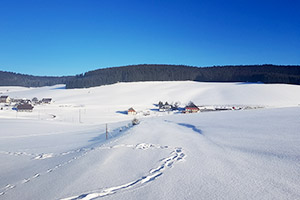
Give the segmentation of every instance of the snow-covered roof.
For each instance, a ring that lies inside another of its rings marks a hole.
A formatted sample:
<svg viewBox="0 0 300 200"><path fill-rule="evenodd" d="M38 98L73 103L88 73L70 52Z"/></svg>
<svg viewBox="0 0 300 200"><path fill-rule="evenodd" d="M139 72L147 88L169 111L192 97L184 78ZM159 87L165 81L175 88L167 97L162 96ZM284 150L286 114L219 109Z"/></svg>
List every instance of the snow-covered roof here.
<svg viewBox="0 0 300 200"><path fill-rule="evenodd" d="M25 103L23 104L19 104L17 107L18 110L32 110L34 108L31 104Z"/></svg>
<svg viewBox="0 0 300 200"><path fill-rule="evenodd" d="M136 112L132 107L128 109L128 112Z"/></svg>

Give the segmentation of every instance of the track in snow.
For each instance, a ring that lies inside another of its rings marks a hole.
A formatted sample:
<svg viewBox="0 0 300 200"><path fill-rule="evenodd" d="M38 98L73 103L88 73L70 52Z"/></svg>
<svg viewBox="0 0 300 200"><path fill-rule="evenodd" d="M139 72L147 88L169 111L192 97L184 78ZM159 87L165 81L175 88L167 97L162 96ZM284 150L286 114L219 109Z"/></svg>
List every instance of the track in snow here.
<svg viewBox="0 0 300 200"><path fill-rule="evenodd" d="M173 165L179 161L183 160L186 156L181 147L176 147L172 148L169 146L163 146L155 144L143 143L134 145L130 144L122 144L110 146L104 146L108 144L105 144L98 147L85 147L57 154L51 153L32 154L24 152L10 152L0 151L0 153L9 155L18 156L26 156L30 157L35 160L39 160L57 157L63 156L71 154L75 154L77 155L68 160L57 165L42 172L36 173L29 177L23 179L12 184L8 184L4 187L0 189L0 196L4 195L9 191L14 189L19 186L23 184L27 184L35 179L59 169L83 157L87 154L92 151L99 150L106 150L120 148L131 148L136 150L157 149L172 149L169 157L164 158L160 160L160 164L156 168L150 169L148 173L144 176L136 180L117 186L84 193L76 196L65 198L62 200L90 200L110 195L123 190L141 186L149 182L153 181L157 178L162 175L164 170L173 167ZM121 129L123 133L124 132L133 127L127 127L126 126L116 129L112 132L119 132ZM117 138L113 141L115 141L119 138ZM82 153L79 156L78 153Z"/></svg>
<svg viewBox="0 0 300 200"><path fill-rule="evenodd" d="M67 198L64 198L64 200L72 200L81 199L88 200L106 196L110 195L122 190L140 186L144 184L154 180L158 177L162 175L164 170L173 166L177 162L183 159L185 156L181 147L175 147L171 153L169 157L161 159L158 167L151 169L147 175L140 178L136 180L122 185L91 192L87 192L79 195ZM107 146L102 146L94 148L81 148L76 150L55 155L56 156L60 156L67 155L73 153L78 153L83 152L82 154L74 157L62 163L58 164L52 168L50 168L44 172L36 173L30 177L25 178L19 181L14 184L8 184L4 187L0 189L0 196L5 195L8 191L12 190L18 186L24 184L26 184L35 179L52 172L68 164L73 162L78 159L84 156L91 151L100 150L104 150L120 148L130 148L138 150L155 149L170 149L170 146L164 146L153 144L141 143L136 145L126 144L122 144L111 146L105 147ZM36 159L44 159L53 156L52 154L43 154L33 158Z"/></svg>
<svg viewBox="0 0 300 200"><path fill-rule="evenodd" d="M163 171L169 168L170 168L176 163L181 160L185 158L186 155L184 153L181 147L175 147L172 152L171 152L169 157L161 159L160 162L159 166L150 170L147 175L144 176L136 180L117 186L112 187L84 193L79 195L61 199L64 200L92 200L98 198L104 197L108 195L111 195L117 192L128 189L133 188L139 187L149 182L153 181L163 174ZM118 145L110 147L102 148L103 149L109 149L123 147L138 149L144 150L147 149L155 148L164 149L170 149L170 147L166 146L162 146L153 144L141 143L142 144L132 145Z"/></svg>

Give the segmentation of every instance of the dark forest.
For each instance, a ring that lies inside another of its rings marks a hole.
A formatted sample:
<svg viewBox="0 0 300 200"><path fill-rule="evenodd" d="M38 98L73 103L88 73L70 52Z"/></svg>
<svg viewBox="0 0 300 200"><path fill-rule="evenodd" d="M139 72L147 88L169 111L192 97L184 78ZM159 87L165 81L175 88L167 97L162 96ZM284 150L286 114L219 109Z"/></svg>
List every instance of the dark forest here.
<svg viewBox="0 0 300 200"><path fill-rule="evenodd" d="M46 86L58 84L66 84L66 88L85 88L111 84L119 82L159 81L181 81L186 80L208 82L245 82L278 83L295 84L300 85L300 66L256 65L228 66L200 67L194 67L182 65L152 65L145 64L141 65L135 65L120 67L105 68L87 72L83 74L72 76L55 77L26 75L9 72L0 71L0 86L18 86L33 87Z"/></svg>

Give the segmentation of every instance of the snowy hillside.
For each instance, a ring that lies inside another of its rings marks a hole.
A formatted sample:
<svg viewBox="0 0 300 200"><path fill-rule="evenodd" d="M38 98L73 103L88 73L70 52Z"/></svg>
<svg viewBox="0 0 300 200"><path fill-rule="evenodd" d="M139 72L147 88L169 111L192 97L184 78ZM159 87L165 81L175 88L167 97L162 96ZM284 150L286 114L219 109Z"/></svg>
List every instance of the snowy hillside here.
<svg viewBox="0 0 300 200"><path fill-rule="evenodd" d="M0 199L89 199L171 199L300 199L300 133L300 86L277 84L203 83L186 81L188 82L160 82L124 83L85 89L66 90L62 85L38 88L0 87L0 93L15 98L51 98L55 101L48 105L36 105L32 113L19 113L4 104L0 114ZM194 114L187 114L158 112L155 106L159 101L180 102L183 108L190 100L199 106L259 106L263 109L233 110L218 112L202 112ZM133 106L139 113L135 116L129 116L123 112ZM130 123L133 117L139 118L141 123L134 127ZM106 123L108 124L108 140L105 139ZM148 111L150 115L144 116L143 113Z"/></svg>
<svg viewBox="0 0 300 200"><path fill-rule="evenodd" d="M45 106L36 106L33 113L29 114L20 113L17 117L15 112L0 112L0 117L44 119L50 118L55 114L57 121L78 123L80 114L80 121L84 123L97 123L95 124L132 119L124 113L129 107L134 107L137 111L144 112L150 111L153 115L162 115L159 113L152 113L157 108L152 104L156 104L160 101L172 103L173 102L180 102L183 108L189 101L193 101L197 106L206 105L233 105L276 107L281 107L298 106L300 103L300 87L295 85L275 84L255 84L233 83L203 83L188 81L181 82L154 82L120 83L111 85L85 89L64 89L64 85L36 88L8 87L0 87L0 93L7 95L13 98L26 98L31 99L36 96L39 100L48 96L54 100L53 104Z"/></svg>

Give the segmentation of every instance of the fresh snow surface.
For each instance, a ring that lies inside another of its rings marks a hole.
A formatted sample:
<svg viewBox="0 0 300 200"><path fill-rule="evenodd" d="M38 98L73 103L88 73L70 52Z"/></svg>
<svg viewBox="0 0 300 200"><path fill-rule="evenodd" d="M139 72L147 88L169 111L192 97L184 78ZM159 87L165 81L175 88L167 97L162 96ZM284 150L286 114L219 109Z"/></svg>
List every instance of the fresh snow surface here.
<svg viewBox="0 0 300 200"><path fill-rule="evenodd" d="M239 105L273 107L283 107L298 106L300 103L300 87L295 85L279 84L256 84L234 83L206 83L187 81L180 81L178 82L151 82L123 83L84 89L72 89L68 90L64 89L64 85L60 85L48 87L33 88L11 87L0 87L0 95L8 95L13 98L26 98L31 99L36 96L39 99L51 97L56 103L45 106L36 106L33 113L0 112L0 118L27 118L45 120L51 120L55 115L55 120L63 122L74 123L82 122L86 124L94 124L123 121L133 118L121 113L132 107L139 112L150 111L151 115L164 115L151 112L155 109L154 105L160 101L172 103L173 102L180 102L183 108L189 101L193 101L197 106L206 105L230 105L235 106Z"/></svg>
<svg viewBox="0 0 300 200"><path fill-rule="evenodd" d="M218 199L300 199L300 106L300 86L277 84L208 83L188 82L158 82L124 83L85 89L66 90L62 85L38 88L0 87L0 93L15 98L52 97L54 104L35 106L33 113L18 113L6 107L0 113L0 199L18 200L23 199L83 199L87 200L94 199ZM261 106L266 108L247 110L197 113L198 114L176 114L155 112L154 104L163 101L173 102L180 101L183 106L191 100L198 105L230 105ZM130 116L123 114L130 106L141 112L150 111L150 116L136 115L142 122L134 127L130 123L134 116ZM105 140L106 122L108 125L109 139Z"/></svg>

